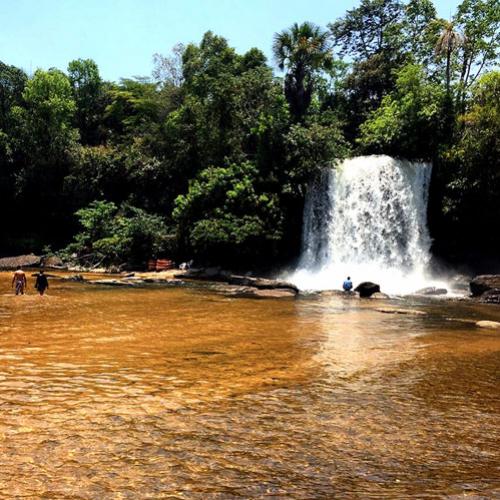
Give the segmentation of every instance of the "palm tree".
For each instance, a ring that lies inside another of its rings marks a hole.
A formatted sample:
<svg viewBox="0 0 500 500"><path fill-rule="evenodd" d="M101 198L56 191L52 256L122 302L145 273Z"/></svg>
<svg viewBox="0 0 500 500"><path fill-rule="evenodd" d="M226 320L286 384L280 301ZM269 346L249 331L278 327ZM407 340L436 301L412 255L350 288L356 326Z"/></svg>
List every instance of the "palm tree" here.
<svg viewBox="0 0 500 500"><path fill-rule="evenodd" d="M274 35L273 48L273 54L280 70L288 69L285 78L285 95L289 103L292 114L299 120L304 116L310 104L316 76L319 71L330 69L333 61L328 40L328 33L312 23L306 21L299 26L296 22L288 29Z"/></svg>
<svg viewBox="0 0 500 500"><path fill-rule="evenodd" d="M438 56L446 56L446 88L448 96L450 92L451 72L451 57L454 51L460 47L465 39L456 31L454 29L453 23L447 22L437 41L435 48L435 54Z"/></svg>

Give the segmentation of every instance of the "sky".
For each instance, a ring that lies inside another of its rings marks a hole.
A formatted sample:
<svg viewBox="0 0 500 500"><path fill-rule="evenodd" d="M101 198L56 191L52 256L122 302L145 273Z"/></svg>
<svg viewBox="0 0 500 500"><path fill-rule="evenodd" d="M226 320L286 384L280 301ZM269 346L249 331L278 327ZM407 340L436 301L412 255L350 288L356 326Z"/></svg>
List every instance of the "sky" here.
<svg viewBox="0 0 500 500"><path fill-rule="evenodd" d="M228 39L229 43L241 54L252 47L259 47L270 59L273 34L286 28L295 22L311 21L324 27L359 4L358 0L0 0L0 61L20 67L31 74L38 68L46 69L53 67L66 70L69 61L80 58L92 58L98 65L103 79L118 81L121 77L150 76L153 68L152 56L155 52L167 55L176 43L199 42L204 32L209 30ZM433 0L439 15L448 19L455 10L458 0Z"/></svg>

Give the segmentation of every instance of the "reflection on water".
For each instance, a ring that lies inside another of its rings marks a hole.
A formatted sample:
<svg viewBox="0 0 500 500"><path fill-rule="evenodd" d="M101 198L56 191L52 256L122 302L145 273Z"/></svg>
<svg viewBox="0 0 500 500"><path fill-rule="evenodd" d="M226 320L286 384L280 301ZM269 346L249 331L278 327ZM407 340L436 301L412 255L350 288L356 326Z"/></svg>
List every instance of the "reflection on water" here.
<svg viewBox="0 0 500 500"><path fill-rule="evenodd" d="M426 311L428 316L396 316L378 313L379 304L330 298L289 300L258 300L234 299L194 289L106 289L52 281L48 297L10 295L9 275L0 273L0 497L93 498L243 498L268 496L294 498L444 496L476 495L490 497L500 494L499 466L500 366L500 334L445 319L469 317L500 320L499 309L432 302L410 305Z"/></svg>

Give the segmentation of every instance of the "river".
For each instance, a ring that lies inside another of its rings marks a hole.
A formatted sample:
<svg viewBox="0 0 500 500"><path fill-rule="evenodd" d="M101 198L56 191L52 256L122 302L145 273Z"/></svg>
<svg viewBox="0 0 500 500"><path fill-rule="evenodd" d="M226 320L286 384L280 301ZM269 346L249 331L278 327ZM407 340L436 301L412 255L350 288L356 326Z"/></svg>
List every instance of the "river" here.
<svg viewBox="0 0 500 500"><path fill-rule="evenodd" d="M329 297L257 300L231 298L199 288L108 288L51 280L48 296L29 295L16 297L10 291L10 274L0 272L0 498L297 498L401 498L408 497L489 498L500 494L500 333L457 320L467 318L500 320L500 308L437 300L363 301ZM384 314L376 310L382 306L411 307L428 313L420 316Z"/></svg>

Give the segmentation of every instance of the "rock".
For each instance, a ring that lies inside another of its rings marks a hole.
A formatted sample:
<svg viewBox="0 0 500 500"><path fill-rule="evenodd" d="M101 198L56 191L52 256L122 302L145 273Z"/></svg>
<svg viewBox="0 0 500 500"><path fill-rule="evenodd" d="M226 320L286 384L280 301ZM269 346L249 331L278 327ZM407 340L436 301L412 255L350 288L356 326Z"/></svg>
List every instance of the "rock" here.
<svg viewBox="0 0 500 500"><path fill-rule="evenodd" d="M74 275L66 277L62 277L61 280L64 281L83 282L85 282L86 281L84 277L82 275L78 274L76 275Z"/></svg>
<svg viewBox="0 0 500 500"><path fill-rule="evenodd" d="M415 294L420 295L428 295L432 296L441 295L445 295L448 293L447 289L443 288L430 287L426 287L415 292Z"/></svg>
<svg viewBox="0 0 500 500"><path fill-rule="evenodd" d="M374 310L382 313L391 314L411 315L418 316L422 316L427 314L426 312L418 310L407 309L389 308L378 308Z"/></svg>
<svg viewBox="0 0 500 500"><path fill-rule="evenodd" d="M62 269L65 267L63 261L59 257L55 256L44 256L41 259L40 267L41 266L45 268Z"/></svg>
<svg viewBox="0 0 500 500"><path fill-rule="evenodd" d="M232 274L215 267L203 270L197 269L191 269L184 273L175 274L174 278L212 281L217 282L223 282L236 286L251 287L263 290L286 289L292 291L295 295L299 292L298 288L291 283L285 281Z"/></svg>
<svg viewBox="0 0 500 500"><path fill-rule="evenodd" d="M470 283L470 290L473 297L477 297L492 289L500 289L500 275L481 275L474 278Z"/></svg>
<svg viewBox="0 0 500 500"><path fill-rule="evenodd" d="M370 282L361 282L354 290L355 292L359 292L359 296L363 298L365 298L369 297L375 293L380 292L380 286L377 284Z"/></svg>
<svg viewBox="0 0 500 500"><path fill-rule="evenodd" d="M300 292L297 287L291 283L285 281L262 278L234 275L229 275L227 278L228 283L240 286L245 286L254 287L262 290L271 289L287 289L292 290L296 293Z"/></svg>
<svg viewBox="0 0 500 500"><path fill-rule="evenodd" d="M390 298L387 294L380 292L376 292L370 297L373 299L388 299Z"/></svg>
<svg viewBox="0 0 500 500"><path fill-rule="evenodd" d="M304 291L300 291L300 295L309 296L334 297L345 298L357 298L360 296L354 292L346 292L341 290L337 290L333 289L334 290L326 290L310 291L306 290Z"/></svg>
<svg viewBox="0 0 500 500"><path fill-rule="evenodd" d="M135 286L140 283L137 281L128 281L116 279L100 279L98 280L94 280L88 281L89 284L96 285L114 286L119 287L129 286L130 287Z"/></svg>
<svg viewBox="0 0 500 500"><path fill-rule="evenodd" d="M289 289L278 289L280 288L272 289L262 289L250 288L242 294L245 296L257 298L293 298L297 295L293 290Z"/></svg>
<svg viewBox="0 0 500 500"><path fill-rule="evenodd" d="M475 323L476 325L477 326L481 328L496 329L500 329L500 322L483 320Z"/></svg>
<svg viewBox="0 0 500 500"><path fill-rule="evenodd" d="M500 288L494 288L487 291L480 296L480 302L491 304L500 304Z"/></svg>
<svg viewBox="0 0 500 500"><path fill-rule="evenodd" d="M17 256L0 258L0 269L8 270L17 268L17 266L26 267L39 267L41 263L42 258L33 254L29 254L27 255L21 255Z"/></svg>

